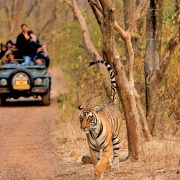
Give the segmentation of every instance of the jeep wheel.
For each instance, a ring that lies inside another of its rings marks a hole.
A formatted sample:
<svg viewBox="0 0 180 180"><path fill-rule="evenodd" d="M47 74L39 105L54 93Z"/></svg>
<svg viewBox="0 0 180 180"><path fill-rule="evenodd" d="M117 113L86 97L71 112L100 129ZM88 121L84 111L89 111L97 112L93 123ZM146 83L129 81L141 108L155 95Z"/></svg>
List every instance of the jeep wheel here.
<svg viewBox="0 0 180 180"><path fill-rule="evenodd" d="M42 105L46 106L50 105L50 92L46 93L46 94L42 96Z"/></svg>
<svg viewBox="0 0 180 180"><path fill-rule="evenodd" d="M6 102L6 98L2 97L0 97L0 106L4 106Z"/></svg>

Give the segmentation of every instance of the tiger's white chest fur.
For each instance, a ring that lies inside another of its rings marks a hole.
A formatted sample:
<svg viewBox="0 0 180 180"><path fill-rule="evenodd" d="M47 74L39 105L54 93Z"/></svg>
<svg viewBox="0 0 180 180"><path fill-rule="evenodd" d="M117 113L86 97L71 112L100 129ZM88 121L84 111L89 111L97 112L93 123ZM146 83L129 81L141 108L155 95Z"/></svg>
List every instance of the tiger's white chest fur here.
<svg viewBox="0 0 180 180"><path fill-rule="evenodd" d="M103 143L102 145L102 143L105 139L107 133L106 130L107 130L105 124L104 126L100 120L97 121L99 121L98 124L97 128L96 128L92 130L87 134L88 138L92 144L93 144L97 147L96 148L100 150L101 149L103 149L106 144Z"/></svg>

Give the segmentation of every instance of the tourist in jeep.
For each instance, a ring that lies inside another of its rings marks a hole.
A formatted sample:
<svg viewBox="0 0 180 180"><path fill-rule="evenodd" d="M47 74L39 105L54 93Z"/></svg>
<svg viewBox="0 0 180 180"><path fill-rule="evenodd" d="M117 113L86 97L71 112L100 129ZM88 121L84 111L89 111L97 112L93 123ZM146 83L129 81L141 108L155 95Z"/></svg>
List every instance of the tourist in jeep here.
<svg viewBox="0 0 180 180"><path fill-rule="evenodd" d="M29 48L29 43L30 37L28 33L29 32L29 28L27 24L22 24L21 27L22 32L17 36L16 45L19 50L21 54L24 58L25 62L24 61L24 65L29 65L31 60Z"/></svg>
<svg viewBox="0 0 180 180"><path fill-rule="evenodd" d="M3 58L8 49L6 45L1 43L1 47L0 50L1 48L0 55L0 59L2 59L2 56Z"/></svg>
<svg viewBox="0 0 180 180"><path fill-rule="evenodd" d="M39 62L44 62L44 65L48 68L49 67L50 59L48 53L47 47L46 44L42 44L37 50L37 52L34 58L36 64L39 64Z"/></svg>
<svg viewBox="0 0 180 180"><path fill-rule="evenodd" d="M38 50L38 48L42 47L41 46L38 39L37 38L33 31L30 30L28 33L29 37L30 35L29 44L29 53L32 60L34 60L34 58Z"/></svg>
<svg viewBox="0 0 180 180"><path fill-rule="evenodd" d="M15 60L14 56L12 52L10 52L10 53L6 55L7 61L6 59L6 64L17 64L17 62Z"/></svg>

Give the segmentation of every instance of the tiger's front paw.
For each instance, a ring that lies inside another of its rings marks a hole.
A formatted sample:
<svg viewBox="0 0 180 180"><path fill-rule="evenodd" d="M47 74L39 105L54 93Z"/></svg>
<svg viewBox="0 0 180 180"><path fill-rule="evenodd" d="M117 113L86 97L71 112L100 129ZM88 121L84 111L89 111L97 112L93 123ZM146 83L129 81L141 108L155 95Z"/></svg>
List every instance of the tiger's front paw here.
<svg viewBox="0 0 180 180"><path fill-rule="evenodd" d="M96 172L95 175L95 180L102 180L103 178L103 173L96 175Z"/></svg>
<svg viewBox="0 0 180 180"><path fill-rule="evenodd" d="M112 165L108 165L105 171L108 172L112 172L113 168L113 166Z"/></svg>

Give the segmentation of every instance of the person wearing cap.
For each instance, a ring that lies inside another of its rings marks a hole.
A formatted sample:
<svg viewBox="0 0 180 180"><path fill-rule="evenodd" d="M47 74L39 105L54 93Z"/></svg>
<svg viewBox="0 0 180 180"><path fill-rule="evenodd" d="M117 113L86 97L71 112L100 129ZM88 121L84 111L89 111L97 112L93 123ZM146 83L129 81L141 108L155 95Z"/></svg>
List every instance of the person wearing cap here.
<svg viewBox="0 0 180 180"><path fill-rule="evenodd" d="M13 45L14 44L12 40L8 40L6 43L6 45L8 48L9 50Z"/></svg>
<svg viewBox="0 0 180 180"><path fill-rule="evenodd" d="M13 53L10 53L6 55L7 61L6 59L6 64L17 64L17 62L15 61Z"/></svg>

